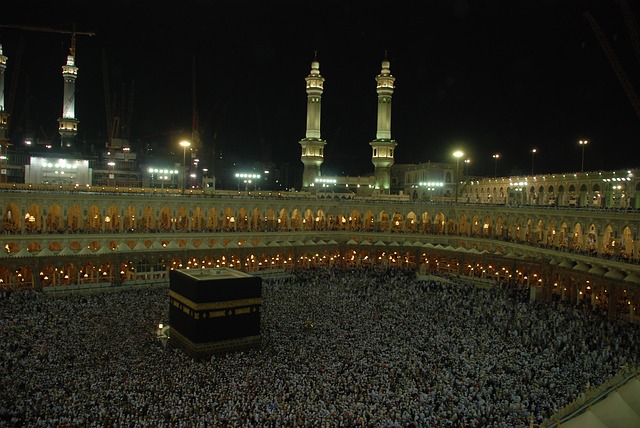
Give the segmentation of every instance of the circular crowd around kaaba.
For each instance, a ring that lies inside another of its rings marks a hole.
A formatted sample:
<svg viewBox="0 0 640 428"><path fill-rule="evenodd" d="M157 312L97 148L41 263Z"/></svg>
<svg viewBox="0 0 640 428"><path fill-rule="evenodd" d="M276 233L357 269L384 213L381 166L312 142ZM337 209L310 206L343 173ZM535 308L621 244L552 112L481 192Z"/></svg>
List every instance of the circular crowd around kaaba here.
<svg viewBox="0 0 640 428"><path fill-rule="evenodd" d="M586 306L569 306L561 302L529 302L528 290L502 284L481 288L454 277L419 277L414 270L379 268L323 268L293 271L289 277L264 279L262 289L261 348L194 359L175 347L161 345L154 331L159 322L168 322L167 286L116 292L54 296L27 290L0 295L0 426L23 427L270 427L293 426L336 427L512 427L538 424L584 394L615 376L624 367L637 367L640 354L640 329L629 322L608 321L605 314Z"/></svg>

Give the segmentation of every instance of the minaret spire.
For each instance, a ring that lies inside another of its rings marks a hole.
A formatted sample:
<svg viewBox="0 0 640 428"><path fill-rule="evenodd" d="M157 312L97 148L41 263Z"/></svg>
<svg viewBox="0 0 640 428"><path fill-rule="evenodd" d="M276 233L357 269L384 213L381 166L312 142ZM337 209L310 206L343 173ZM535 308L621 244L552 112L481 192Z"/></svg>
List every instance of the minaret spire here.
<svg viewBox="0 0 640 428"><path fill-rule="evenodd" d="M61 147L72 147L74 138L77 135L79 122L75 116L75 84L79 68L75 66L75 51L76 53L75 33L72 33L71 44L67 58L66 64L62 66L62 73L64 84L63 101L62 116L58 119L59 125L59 133L61 136Z"/></svg>
<svg viewBox="0 0 640 428"><path fill-rule="evenodd" d="M319 67L319 63L317 59L317 52L315 50L310 73L306 78L307 106L307 112L306 131L305 138L299 141L302 148L301 160L304 165L302 188L307 189L313 186L316 178L321 176L320 168L323 162L325 141L321 139L320 127L321 107L321 99L323 91L323 84L325 79L320 75Z"/></svg>
<svg viewBox="0 0 640 428"><path fill-rule="evenodd" d="M394 90L395 77L392 76L390 70L390 63L387 57L386 50L380 74L376 77L378 98L378 107L376 139L370 142L372 149L372 162L375 168L375 188L385 193L389 193L390 189L390 169L394 162L394 150L397 144L391 137L391 103Z"/></svg>
<svg viewBox="0 0 640 428"><path fill-rule="evenodd" d="M6 111L4 90L5 88L5 73L8 57L3 54L2 44L0 42L0 113ZM2 124L0 122L0 127Z"/></svg>
<svg viewBox="0 0 640 428"><path fill-rule="evenodd" d="M6 166L7 152L9 144L8 131L8 126L9 116L6 110L4 88L5 90L5 73L8 57L3 54L2 45L0 43L0 182L7 182L7 171Z"/></svg>

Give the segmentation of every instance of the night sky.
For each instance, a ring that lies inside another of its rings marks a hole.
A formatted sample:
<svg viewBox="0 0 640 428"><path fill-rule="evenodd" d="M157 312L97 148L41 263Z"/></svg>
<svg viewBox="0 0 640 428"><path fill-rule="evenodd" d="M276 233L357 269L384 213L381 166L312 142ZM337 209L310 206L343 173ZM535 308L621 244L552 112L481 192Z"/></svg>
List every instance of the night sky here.
<svg viewBox="0 0 640 428"><path fill-rule="evenodd" d="M350 2L276 1L185 1L172 3L116 0L107 2L19 2L0 18L0 24L29 25L96 33L93 37L77 35L76 117L80 120L80 135L87 140L107 141L102 53L106 56L111 97L133 94L132 140L135 147L145 142L181 154L177 141L191 133L193 66L195 62L196 103L204 152L215 150L242 164L269 161L301 168L299 140L305 137L306 109L305 80L316 50L325 82L322 104L322 136L327 142L322 175L356 175L372 173L370 141L376 137L376 78L386 51L396 83L392 111L392 136L397 142L395 163L454 162L452 153L459 148L471 161L468 174L493 176L495 165L492 155L499 152L498 175L532 173L532 147L538 150L533 160L535 173L575 172L581 169L581 138L590 141L585 150L585 171L639 167L640 119L583 13L588 10L599 24L633 87L640 87L640 69L625 22L622 5L614 0L528 1L506 0ZM37 136L56 136L62 102L62 69L69 47L70 35L0 28L4 54L9 57L5 94L11 89L20 38L24 38L12 118L28 117ZM634 20L640 17L639 3L629 0Z"/></svg>

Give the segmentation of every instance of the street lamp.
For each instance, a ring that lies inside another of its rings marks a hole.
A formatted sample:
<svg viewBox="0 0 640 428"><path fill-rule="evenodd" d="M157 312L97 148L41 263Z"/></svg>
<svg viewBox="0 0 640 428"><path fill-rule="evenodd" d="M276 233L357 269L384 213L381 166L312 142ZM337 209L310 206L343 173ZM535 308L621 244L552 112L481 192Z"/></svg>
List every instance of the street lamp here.
<svg viewBox="0 0 640 428"><path fill-rule="evenodd" d="M588 143L588 140L580 140L579 143L582 149L582 153L581 168L581 172L584 172L584 151L585 147Z"/></svg>
<svg viewBox="0 0 640 428"><path fill-rule="evenodd" d="M3 154L0 154L0 182L7 182L7 169L8 159L7 155ZM4 144L0 144L0 153L6 152L6 149Z"/></svg>
<svg viewBox="0 0 640 428"><path fill-rule="evenodd" d="M188 141L182 141L178 144L183 147L183 162L182 167L183 171L182 188L183 192L185 190L186 182L186 151L188 147L192 144Z"/></svg>
<svg viewBox="0 0 640 428"><path fill-rule="evenodd" d="M249 192L248 191L250 184L254 183L254 190L257 190L257 181L261 178L260 174L250 173L235 173L235 178L237 179L238 187L238 192L240 189L240 185L241 179L245 186L245 191Z"/></svg>
<svg viewBox="0 0 640 428"><path fill-rule="evenodd" d="M471 163L471 159L465 159L464 162L466 167L466 171L465 175L468 176L469 172L469 164Z"/></svg>
<svg viewBox="0 0 640 428"><path fill-rule="evenodd" d="M115 179L114 172L115 162L111 161L107 163L110 167L110 170L108 184L112 179L115 183Z"/></svg>
<svg viewBox="0 0 640 428"><path fill-rule="evenodd" d="M130 147L124 147L122 148L123 152L124 164L126 171L126 186L131 187L131 169L132 169L128 162L128 155L130 152Z"/></svg>
<svg viewBox="0 0 640 428"><path fill-rule="evenodd" d="M534 148L531 150L532 156L532 161L531 174L533 177L534 173L534 157L537 150L538 149Z"/></svg>
<svg viewBox="0 0 640 428"><path fill-rule="evenodd" d="M495 161L494 172L494 178L498 177L497 176L497 167L498 159L500 158L500 154L497 153L492 155Z"/></svg>
<svg viewBox="0 0 640 428"><path fill-rule="evenodd" d="M459 162L460 158L465 154L461 151L456 151L452 154L456 159L456 172L455 179L456 177L455 196L455 201L457 204L458 198L458 193L459 173Z"/></svg>

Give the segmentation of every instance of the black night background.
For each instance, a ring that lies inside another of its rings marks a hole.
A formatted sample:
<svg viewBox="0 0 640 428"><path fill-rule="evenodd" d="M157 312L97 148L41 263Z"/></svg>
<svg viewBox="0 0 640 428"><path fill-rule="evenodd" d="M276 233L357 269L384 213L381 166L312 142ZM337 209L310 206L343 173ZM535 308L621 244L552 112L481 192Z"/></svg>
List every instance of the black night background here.
<svg viewBox="0 0 640 428"><path fill-rule="evenodd" d="M106 139L105 90L103 70L106 69L112 99L132 97L131 147L152 147L170 157L180 158L179 139L191 133L195 101L204 153L216 153L237 164L271 162L301 169L299 140L305 136L306 98L304 86L315 51L326 81L322 102L322 136L327 142L322 175L358 175L372 171L370 145L376 131L376 102L375 77L386 54L396 81L392 114L392 137L398 142L395 163L452 162L452 151L460 149L470 161L469 175L494 175L494 154L499 152L498 175L529 174L532 161L531 148L536 148L536 174L580 171L581 139L590 141L585 150L585 170L636 168L640 133L640 107L634 106L584 14L588 12L601 28L634 93L640 68L624 18L627 4L635 20L638 3L596 0L547 1L460 0L415 2L247 2L187 1L171 4L141 1L16 3L0 20L0 24L48 27L96 34L77 36L76 116L80 121L78 137L102 146ZM15 84L12 137L28 128L38 136L55 138L62 102L61 68L69 49L70 35L3 28L0 32L4 53L8 58L5 93Z"/></svg>

